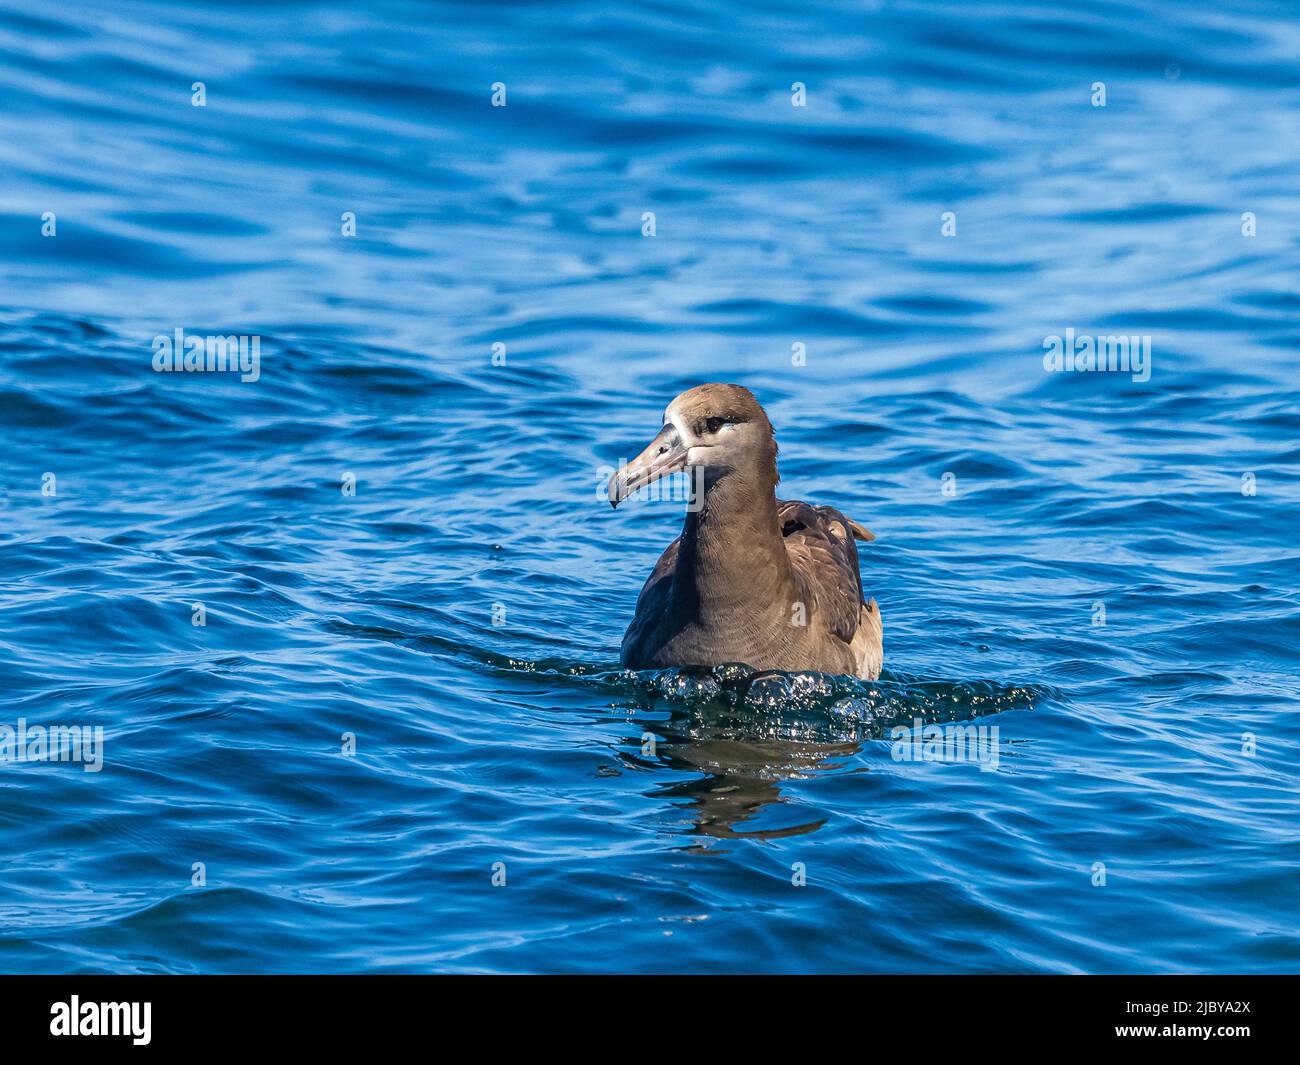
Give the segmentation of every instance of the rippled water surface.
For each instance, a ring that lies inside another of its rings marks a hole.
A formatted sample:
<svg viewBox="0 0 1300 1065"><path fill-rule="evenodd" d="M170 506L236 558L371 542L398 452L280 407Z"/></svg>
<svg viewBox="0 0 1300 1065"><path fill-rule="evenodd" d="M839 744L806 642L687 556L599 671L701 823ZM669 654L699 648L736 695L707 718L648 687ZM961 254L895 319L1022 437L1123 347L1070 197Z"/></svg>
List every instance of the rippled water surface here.
<svg viewBox="0 0 1300 1065"><path fill-rule="evenodd" d="M104 765L0 763L0 969L23 971L1294 971L1300 969L1300 601L1300 296L1300 31L1292 4L1085 3L1067 10L983 3L523 5L29 5L0 0L0 724L103 726ZM861 566L885 619L886 674L876 683L727 669L631 675L618 669L618 646L641 582L682 521L680 502L602 503L599 471L643 447L675 393L708 379L746 383L768 407L781 445L783 495L836 505L875 531ZM176 331L260 337L259 377L153 371L153 340ZM1150 375L1044 372L1043 338L1066 333L1150 335ZM996 727L983 761L909 757L890 730L922 724Z"/></svg>

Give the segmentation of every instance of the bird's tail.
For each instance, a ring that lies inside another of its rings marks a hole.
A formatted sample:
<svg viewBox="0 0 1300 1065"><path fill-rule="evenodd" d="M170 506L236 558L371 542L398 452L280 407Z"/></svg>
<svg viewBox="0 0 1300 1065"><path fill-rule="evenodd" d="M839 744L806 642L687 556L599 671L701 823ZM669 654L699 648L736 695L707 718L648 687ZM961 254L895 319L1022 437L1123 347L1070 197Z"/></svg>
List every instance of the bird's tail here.
<svg viewBox="0 0 1300 1065"><path fill-rule="evenodd" d="M875 535L859 523L846 517L846 521L855 539L865 542L870 542L875 539Z"/></svg>

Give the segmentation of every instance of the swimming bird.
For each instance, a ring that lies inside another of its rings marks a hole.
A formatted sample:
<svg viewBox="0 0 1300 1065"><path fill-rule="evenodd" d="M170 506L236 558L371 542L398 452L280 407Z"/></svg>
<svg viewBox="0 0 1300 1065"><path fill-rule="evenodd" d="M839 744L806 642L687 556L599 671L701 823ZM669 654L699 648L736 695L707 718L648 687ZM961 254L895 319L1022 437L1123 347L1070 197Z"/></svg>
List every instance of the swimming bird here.
<svg viewBox="0 0 1300 1065"><path fill-rule="evenodd" d="M874 599L864 601L856 541L871 542L874 534L832 507L777 499L777 445L768 416L748 389L734 384L709 383L684 391L667 406L661 431L637 458L615 472L606 486L610 503L615 507L633 492L672 472L689 470L695 487L681 535L667 547L644 586L622 644L621 664L634 669L743 663L759 670L809 671L876 679L883 662L881 615Z"/></svg>

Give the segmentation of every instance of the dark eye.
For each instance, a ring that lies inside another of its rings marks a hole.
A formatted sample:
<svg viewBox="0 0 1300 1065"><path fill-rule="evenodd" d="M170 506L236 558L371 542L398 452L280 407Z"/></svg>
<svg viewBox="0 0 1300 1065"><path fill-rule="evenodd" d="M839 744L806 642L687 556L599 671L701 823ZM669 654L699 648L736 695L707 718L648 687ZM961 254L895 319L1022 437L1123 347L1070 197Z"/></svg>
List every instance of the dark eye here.
<svg viewBox="0 0 1300 1065"><path fill-rule="evenodd" d="M726 418L720 417L713 417L706 420L706 429L709 434L714 434L718 432L726 425L732 424Z"/></svg>

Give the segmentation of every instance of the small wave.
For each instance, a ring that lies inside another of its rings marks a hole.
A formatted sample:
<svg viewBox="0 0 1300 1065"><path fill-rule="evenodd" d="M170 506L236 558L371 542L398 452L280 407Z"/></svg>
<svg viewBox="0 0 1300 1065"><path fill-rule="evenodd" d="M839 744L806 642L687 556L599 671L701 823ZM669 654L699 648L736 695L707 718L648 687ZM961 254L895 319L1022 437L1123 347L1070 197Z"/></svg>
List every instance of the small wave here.
<svg viewBox="0 0 1300 1065"><path fill-rule="evenodd" d="M750 727L756 734L825 732L836 740L880 738L894 726L956 722L1067 701L1058 689L1044 684L1008 684L988 679L934 680L888 671L876 681L811 672L760 671L738 663L706 668L680 667L643 671L612 669L554 660L536 661L508 659L508 670L572 678L623 698L620 703L642 710L705 712L717 726Z"/></svg>

